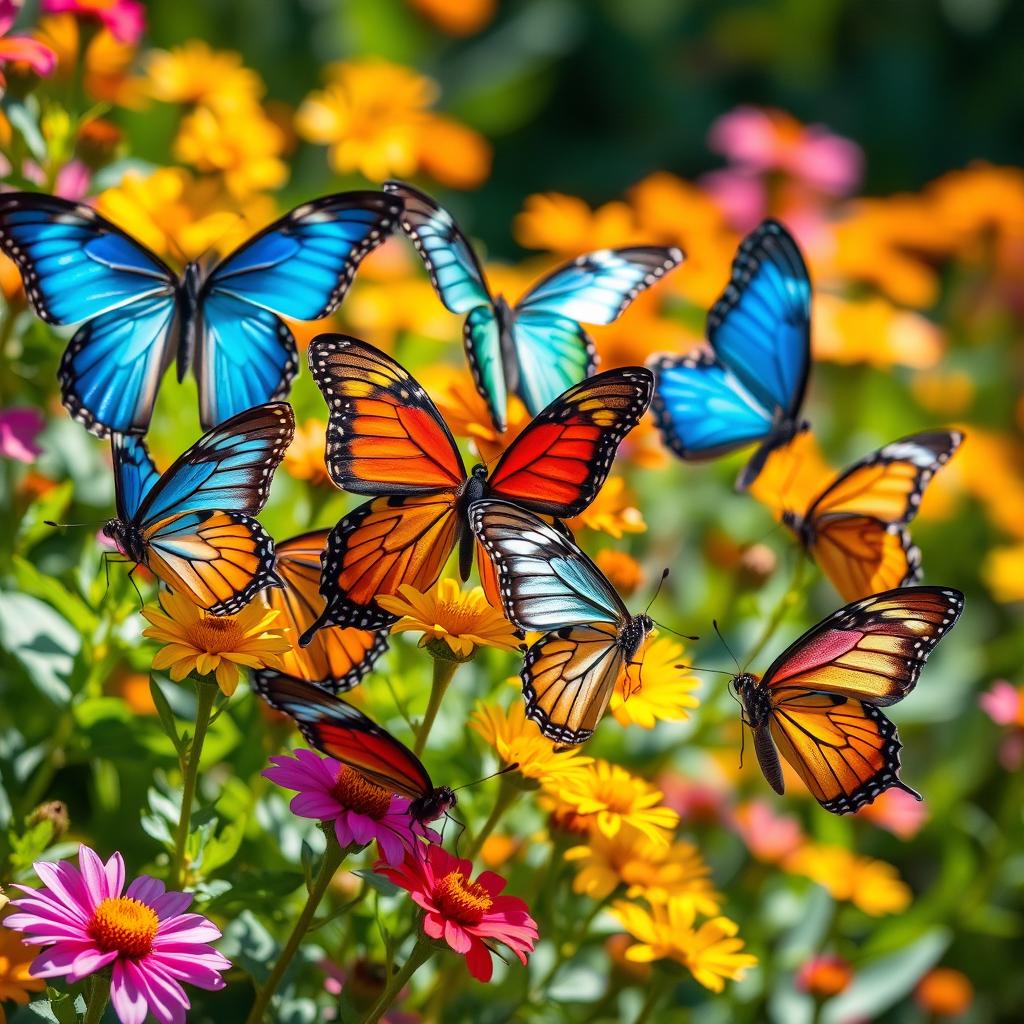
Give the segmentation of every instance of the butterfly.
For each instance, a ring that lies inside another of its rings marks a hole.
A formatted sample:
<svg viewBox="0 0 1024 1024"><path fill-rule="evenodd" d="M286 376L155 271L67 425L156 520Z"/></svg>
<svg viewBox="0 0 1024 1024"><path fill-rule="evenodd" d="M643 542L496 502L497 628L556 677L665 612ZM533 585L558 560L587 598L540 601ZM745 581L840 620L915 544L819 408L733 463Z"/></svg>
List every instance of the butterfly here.
<svg viewBox="0 0 1024 1024"><path fill-rule="evenodd" d="M711 459L757 442L759 446L736 482L739 489L746 489L759 473L769 453L809 426L798 419L810 370L810 311L811 287L805 263L793 238L780 223L768 219L742 241L734 261L730 282L707 316L707 336L711 347L687 356L660 355L648 361L657 378L652 410L664 443L685 461Z"/></svg>
<svg viewBox="0 0 1024 1024"><path fill-rule="evenodd" d="M608 473L619 443L647 409L653 384L651 372L641 367L610 370L572 387L535 418L511 444L491 472L479 464L468 475L453 435L425 391L398 362L367 343L342 335L320 335L309 346L309 367L330 408L325 459L332 479L342 489L374 497L344 517L329 535L321 586L327 607L299 642L304 642L324 623L376 629L391 625L397 618L375 604L377 594L394 594L403 583L425 591L438 579L452 551L459 547L461 578L468 578L475 544L466 518L470 503L484 497L501 497L543 514L565 519L577 515L593 501ZM483 558L480 576L485 579L490 562Z"/></svg>
<svg viewBox="0 0 1024 1024"><path fill-rule="evenodd" d="M470 510L471 527L497 570L501 599L507 618L520 629L545 633L527 652L521 676L527 717L537 722L543 734L565 746L579 745L591 737L621 679L632 691L643 659L643 651L654 624L647 614L631 615L607 578L572 540L531 513L506 502L487 500L474 503Z"/></svg>
<svg viewBox="0 0 1024 1024"><path fill-rule="evenodd" d="M539 281L514 307L489 291L484 271L469 242L450 214L425 194L402 182L388 181L383 190L403 199L402 228L411 238L424 261L433 284L443 304L454 314L468 314L464 326L464 347L478 390L486 402L496 430L503 432L507 428L506 407L509 394L517 394L532 415L537 415L568 388L593 374L597 362L595 347L580 322L605 325L615 321L639 294L681 263L685 257L679 248L648 246L598 250L561 266Z"/></svg>
<svg viewBox="0 0 1024 1024"><path fill-rule="evenodd" d="M827 810L839 814L856 811L893 786L921 799L919 794L899 780L901 746L895 726L878 710L902 700L913 689L932 650L957 621L964 607L964 594L952 588L923 586L893 589L844 606L806 632L775 660L762 678L746 673L736 676L731 683L744 708L744 722L752 729L756 753L765 778L779 795L784 791L779 751L801 777L816 800Z"/></svg>
<svg viewBox="0 0 1024 1024"><path fill-rule="evenodd" d="M205 430L252 406L285 397L297 370L296 345L281 316L310 321L329 315L341 301L361 260L391 232L400 210L400 200L368 190L327 196L300 206L260 232L209 270L190 262L180 276L147 248L87 206L44 194L10 193L0 196L0 248L18 265L29 301L42 320L59 326L85 321L71 339L59 367L62 401L72 416L97 435L146 433L163 371L176 359L179 382L191 367L197 379L201 421Z"/></svg>
<svg viewBox="0 0 1024 1024"><path fill-rule="evenodd" d="M331 627L319 631L306 648L294 646L282 656L282 669L285 674L314 683L335 693L346 691L357 685L388 647L387 634L351 628ZM324 601L319 592L322 558L329 530L317 530L276 543L274 571L281 585L264 591L262 596L267 605L279 613L278 624L287 626L297 638L314 622L324 607Z"/></svg>
<svg viewBox="0 0 1024 1024"><path fill-rule="evenodd" d="M162 474L158 473L141 437L114 434L111 440L114 466L116 517L105 524L103 531L129 559L144 565L174 591L216 615L234 614L264 588L276 583L273 542L253 516L265 506L274 473L294 435L294 414L287 403L272 403L249 409L206 433Z"/></svg>
<svg viewBox="0 0 1024 1024"><path fill-rule="evenodd" d="M426 823L446 813L456 802L456 795L449 786L435 787L425 767L412 751L364 714L342 699L310 683L273 672L263 672L255 681L255 687L271 706L293 717L305 739L315 748L341 762L387 790L410 799L409 813L415 820Z"/></svg>
<svg viewBox="0 0 1024 1024"><path fill-rule="evenodd" d="M911 435L889 444L857 462L838 476L813 500L802 515L788 508L782 512L782 521L792 530L807 553L812 555L844 600L855 600L886 589L916 583L920 577L920 551L912 542L906 526L917 512L923 492L936 472L952 457L964 438L960 431L933 431Z"/></svg>

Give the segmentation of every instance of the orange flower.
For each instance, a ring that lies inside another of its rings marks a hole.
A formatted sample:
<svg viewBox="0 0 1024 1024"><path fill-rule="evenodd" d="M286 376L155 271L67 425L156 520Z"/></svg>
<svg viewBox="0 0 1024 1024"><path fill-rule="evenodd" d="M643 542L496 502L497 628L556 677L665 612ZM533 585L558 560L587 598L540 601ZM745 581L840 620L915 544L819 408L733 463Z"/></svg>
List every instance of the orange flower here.
<svg viewBox="0 0 1024 1024"><path fill-rule="evenodd" d="M643 585L645 578L642 566L629 553L607 548L599 551L595 557L595 562L622 597L629 597Z"/></svg>
<svg viewBox="0 0 1024 1024"><path fill-rule="evenodd" d="M291 476L308 482L315 487L330 484L331 480L325 464L326 424L316 419L308 419L304 425L297 426L294 440L284 455L284 468Z"/></svg>
<svg viewBox="0 0 1024 1024"><path fill-rule="evenodd" d="M450 118L431 114L422 123L419 142L418 154L420 170L447 187L463 190L474 189L487 180L491 171L493 151L489 142L478 132Z"/></svg>
<svg viewBox="0 0 1024 1024"><path fill-rule="evenodd" d="M256 72L244 66L241 55L232 51L215 51L204 40L192 39L169 50L151 50L146 56L145 65L148 93L161 102L195 105L201 104L219 109L247 109L258 103L265 91L263 82Z"/></svg>
<svg viewBox="0 0 1024 1024"><path fill-rule="evenodd" d="M797 988L819 999L830 998L846 990L853 978L853 970L850 964L839 956L824 954L812 958L804 963L797 972L796 983Z"/></svg>
<svg viewBox="0 0 1024 1024"><path fill-rule="evenodd" d="M842 847L815 843L807 843L790 854L782 864L787 871L805 876L826 888L835 900L851 902L865 913L874 916L901 912L911 903L912 891L900 878L894 867L882 861L860 856Z"/></svg>
<svg viewBox="0 0 1024 1024"><path fill-rule="evenodd" d="M635 499L627 491L625 481L620 477L609 477L591 504L579 516L567 520L567 524L574 532L584 527L599 532L603 532L616 539L621 539L623 534L644 532L647 528L641 512L633 503Z"/></svg>
<svg viewBox="0 0 1024 1024"><path fill-rule="evenodd" d="M974 989L969 979L961 972L951 968L940 967L934 969L924 976L915 988L914 999L924 1010L937 1016L955 1017L965 1013L973 1001Z"/></svg>
<svg viewBox="0 0 1024 1024"><path fill-rule="evenodd" d="M518 243L526 248L543 250L565 256L573 256L596 249L634 244L644 241L637 230L632 212L626 202L613 202L594 210L582 199L560 193L551 192L531 195L526 198L523 210L514 219L513 232Z"/></svg>
<svg viewBox="0 0 1024 1024"><path fill-rule="evenodd" d="M447 33L458 36L468 36L477 33L493 19L497 9L497 0L409 0L410 6Z"/></svg>

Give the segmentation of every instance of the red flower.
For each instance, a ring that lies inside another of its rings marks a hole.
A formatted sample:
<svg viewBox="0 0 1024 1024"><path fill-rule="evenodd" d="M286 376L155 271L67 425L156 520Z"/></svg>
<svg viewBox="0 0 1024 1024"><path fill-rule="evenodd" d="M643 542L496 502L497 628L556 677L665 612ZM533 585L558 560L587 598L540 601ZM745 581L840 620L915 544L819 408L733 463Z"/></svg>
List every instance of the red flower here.
<svg viewBox="0 0 1024 1024"><path fill-rule="evenodd" d="M491 941L498 941L509 947L524 965L538 937L537 924L529 914L527 904L519 898L500 895L507 881L492 871L484 871L472 882L472 862L454 857L441 847L431 846L423 859L418 852L408 852L401 867L391 868L381 862L375 869L397 885L409 891L413 899L424 911L423 930L431 939L443 939L452 950L465 956L469 972L480 981L488 982L492 976Z"/></svg>

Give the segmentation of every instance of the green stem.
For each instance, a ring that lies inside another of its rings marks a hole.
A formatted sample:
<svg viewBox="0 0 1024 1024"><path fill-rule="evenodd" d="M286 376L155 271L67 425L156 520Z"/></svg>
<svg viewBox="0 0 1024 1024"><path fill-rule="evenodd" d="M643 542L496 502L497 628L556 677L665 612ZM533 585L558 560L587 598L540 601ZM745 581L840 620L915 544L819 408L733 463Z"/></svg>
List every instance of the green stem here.
<svg viewBox="0 0 1024 1024"><path fill-rule="evenodd" d="M443 699L451 682L456 670L461 662L434 655L434 661L432 685L427 707L416 734L413 750L417 757L421 755Z"/></svg>
<svg viewBox="0 0 1024 1024"><path fill-rule="evenodd" d="M477 856L486 840L491 834L504 814L515 801L523 791L509 773L500 777L499 791L489 816L469 845L466 856L471 860Z"/></svg>
<svg viewBox="0 0 1024 1024"><path fill-rule="evenodd" d="M794 607L800 595L805 568L808 560L801 552L797 558L788 588L781 598L758 640L747 656L746 664L753 664L770 641L790 610Z"/></svg>
<svg viewBox="0 0 1024 1024"><path fill-rule="evenodd" d="M663 979L654 979L649 987L647 997L633 1023L634 1024L645 1024L652 1019L655 1011L665 992L665 983ZM682 1018L672 1018L677 1021Z"/></svg>
<svg viewBox="0 0 1024 1024"><path fill-rule="evenodd" d="M427 939L421 937L417 942L403 967L390 978L384 991L365 1017L362 1024L376 1024L387 1011L416 971L436 952Z"/></svg>
<svg viewBox="0 0 1024 1024"><path fill-rule="evenodd" d="M349 851L339 846L332 823L323 823L322 827L326 837L327 844L318 874L308 895L306 903L267 980L258 991L255 1001L246 1019L246 1024L258 1024L263 1020L271 999L306 934L331 881Z"/></svg>
<svg viewBox="0 0 1024 1024"><path fill-rule="evenodd" d="M183 775L183 788L180 815L175 837L175 851L171 877L174 888L183 889L187 881L186 849L202 751L214 702L219 689L217 685L209 679L202 678L197 680L197 708L194 734L182 767Z"/></svg>
<svg viewBox="0 0 1024 1024"><path fill-rule="evenodd" d="M110 978L101 972L90 976L87 983L86 994L87 1007L83 1020L83 1024L99 1024L110 998Z"/></svg>

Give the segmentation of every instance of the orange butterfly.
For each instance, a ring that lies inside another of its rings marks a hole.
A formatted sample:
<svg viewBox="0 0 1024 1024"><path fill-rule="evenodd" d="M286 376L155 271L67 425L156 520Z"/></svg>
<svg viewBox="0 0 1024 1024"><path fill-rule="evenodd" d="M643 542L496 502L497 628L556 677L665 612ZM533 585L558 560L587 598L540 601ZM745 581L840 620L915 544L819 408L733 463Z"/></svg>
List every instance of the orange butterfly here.
<svg viewBox="0 0 1024 1024"><path fill-rule="evenodd" d="M964 594L951 588L911 587L891 590L845 606L806 632L776 659L762 678L743 672L730 683L743 705L743 722L752 729L756 754L764 776L778 794L785 792L779 752L799 774L816 800L827 810L839 814L856 811L892 786L922 798L898 778L900 741L895 727L878 709L901 701L914 687L930 653L958 619L964 607Z"/></svg>

